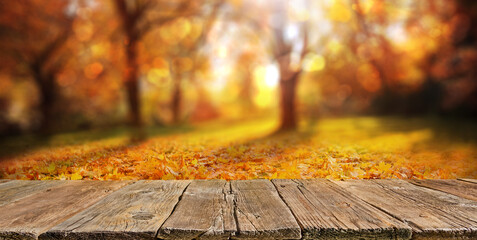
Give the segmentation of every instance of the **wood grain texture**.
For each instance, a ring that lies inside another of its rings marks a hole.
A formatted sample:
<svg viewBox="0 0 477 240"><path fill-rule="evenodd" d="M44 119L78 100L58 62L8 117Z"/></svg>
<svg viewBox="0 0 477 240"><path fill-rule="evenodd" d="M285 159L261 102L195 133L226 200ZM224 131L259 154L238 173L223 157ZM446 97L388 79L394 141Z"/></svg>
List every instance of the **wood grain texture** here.
<svg viewBox="0 0 477 240"><path fill-rule="evenodd" d="M234 235L237 230L234 218L233 207L234 202L233 195L230 188L230 183L223 180L195 180L186 189L172 214L159 229L158 238L165 239L227 239Z"/></svg>
<svg viewBox="0 0 477 240"><path fill-rule="evenodd" d="M279 193L290 208L302 228L303 239L410 239L411 235L411 228L402 222L384 213L361 200L337 185L325 179L303 180L294 180L276 179L272 181L277 188Z"/></svg>
<svg viewBox="0 0 477 240"><path fill-rule="evenodd" d="M170 215L182 194L185 188L189 185L190 181L187 180L183 181L140 181L120 189L107 196L91 207L77 214L71 218L40 235L39 239L153 239L158 229Z"/></svg>
<svg viewBox="0 0 477 240"><path fill-rule="evenodd" d="M466 179L460 178L457 180L468 182L477 184L477 179Z"/></svg>
<svg viewBox="0 0 477 240"><path fill-rule="evenodd" d="M6 179L0 179L0 184L10 181L12 180Z"/></svg>
<svg viewBox="0 0 477 240"><path fill-rule="evenodd" d="M426 187L432 189L448 193L461 197L472 200L477 201L477 184L472 183L468 182L449 179L444 180L440 179L438 180L410 180L411 183L422 187Z"/></svg>
<svg viewBox="0 0 477 240"><path fill-rule="evenodd" d="M408 223L413 229L413 239L454 239L458 238L465 239L473 239L477 238L477 202L461 198L453 195L430 189L417 186L402 180L370 180L366 181L352 180L347 181L336 181L336 183L355 195L374 206L403 221Z"/></svg>
<svg viewBox="0 0 477 240"><path fill-rule="evenodd" d="M58 186L53 187L48 190L32 195L23 198L10 204L0 207L0 239L36 239L40 234L90 206L113 191L129 183L124 181L68 181Z"/></svg>
<svg viewBox="0 0 477 240"><path fill-rule="evenodd" d="M269 180L245 180L241 181L231 181L232 192L235 196L236 202L235 211L239 233L236 238L255 239L301 239L301 230L297 222L289 208L282 200L278 194L274 185Z"/></svg>
<svg viewBox="0 0 477 240"><path fill-rule="evenodd" d="M40 181L18 180L13 180L0 184L0 206L6 205L13 202L34 194L41 192L46 191L51 188L65 183L65 181Z"/></svg>

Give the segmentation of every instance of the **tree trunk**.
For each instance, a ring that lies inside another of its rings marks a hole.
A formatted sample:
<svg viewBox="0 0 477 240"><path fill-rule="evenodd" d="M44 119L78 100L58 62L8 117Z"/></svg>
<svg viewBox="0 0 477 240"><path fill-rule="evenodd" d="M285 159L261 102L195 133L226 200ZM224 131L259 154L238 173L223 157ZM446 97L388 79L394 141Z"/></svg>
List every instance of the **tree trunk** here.
<svg viewBox="0 0 477 240"><path fill-rule="evenodd" d="M377 70L382 86L375 99L377 107L377 110L378 114L388 115L395 111L396 106L394 103L397 101L396 96L391 90L390 85L387 78L385 74L384 68L379 64L377 60L371 60L370 62L373 67Z"/></svg>
<svg viewBox="0 0 477 240"><path fill-rule="evenodd" d="M38 64L34 64L31 69L33 77L39 90L40 110L41 118L40 116L39 133L47 135L51 133L53 129L54 112L54 108L56 97L56 87L55 83L54 74L50 74L46 76L43 74L42 67Z"/></svg>
<svg viewBox="0 0 477 240"><path fill-rule="evenodd" d="M296 89L300 73L295 73L291 78L287 79L280 79L280 88L281 110L281 124L279 130L280 131L295 130L297 127L297 121L295 101L296 93Z"/></svg>
<svg viewBox="0 0 477 240"><path fill-rule="evenodd" d="M137 42L134 38L130 37L129 42L127 46L127 53L126 51L127 59L127 69L125 81L125 85L127 92L127 96L129 111L129 116L130 124L135 127L139 127L142 126L142 123L140 107L140 101L139 86L138 75L137 52Z"/></svg>
<svg viewBox="0 0 477 240"><path fill-rule="evenodd" d="M182 75L178 74L175 79L171 102L172 114L172 120L174 124L178 124L180 120L181 110L182 91L181 86L181 76Z"/></svg>

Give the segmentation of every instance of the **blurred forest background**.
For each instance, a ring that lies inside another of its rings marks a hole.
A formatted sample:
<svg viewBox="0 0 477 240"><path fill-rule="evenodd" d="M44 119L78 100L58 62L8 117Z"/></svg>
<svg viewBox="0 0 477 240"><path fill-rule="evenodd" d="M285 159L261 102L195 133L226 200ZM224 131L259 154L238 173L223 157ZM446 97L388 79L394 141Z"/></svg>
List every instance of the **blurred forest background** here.
<svg viewBox="0 0 477 240"><path fill-rule="evenodd" d="M331 0L321 1L299 0L290 1L278 0L104 0L16 0L0 2L0 134L4 136L35 132L46 133L129 124L133 126L182 124L220 119L230 121L273 116L280 120L279 129L295 129L299 119L311 122L323 117L368 114L400 115L407 116L421 115L477 117L477 4L471 0L446 0L424 1L398 0Z"/></svg>
<svg viewBox="0 0 477 240"><path fill-rule="evenodd" d="M469 0L195 0L13 0L0 2L0 178L21 179L201 179L306 178L477 178L477 1Z"/></svg>

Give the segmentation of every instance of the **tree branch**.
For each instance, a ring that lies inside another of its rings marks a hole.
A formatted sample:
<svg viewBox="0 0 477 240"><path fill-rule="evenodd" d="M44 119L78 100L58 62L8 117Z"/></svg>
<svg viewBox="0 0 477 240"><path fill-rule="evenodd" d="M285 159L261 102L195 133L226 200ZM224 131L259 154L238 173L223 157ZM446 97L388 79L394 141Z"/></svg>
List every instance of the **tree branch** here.
<svg viewBox="0 0 477 240"><path fill-rule="evenodd" d="M138 37L141 38L145 35L154 27L162 26L171 22L175 20L180 17L188 17L193 16L198 13L194 12L196 11L191 11L190 8L187 12L186 10L181 12L181 10L186 9L192 4L188 0L184 0L174 8L171 12L172 14L167 16L157 17L158 18L152 20L146 21L142 27L137 24L136 28L136 32ZM177 14L180 13L182 14Z"/></svg>

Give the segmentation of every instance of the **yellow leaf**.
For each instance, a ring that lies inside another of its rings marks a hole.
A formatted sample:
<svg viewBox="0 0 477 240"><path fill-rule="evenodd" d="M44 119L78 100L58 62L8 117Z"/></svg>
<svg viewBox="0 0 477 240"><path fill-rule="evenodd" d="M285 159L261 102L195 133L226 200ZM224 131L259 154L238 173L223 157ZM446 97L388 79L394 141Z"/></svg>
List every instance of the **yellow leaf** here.
<svg viewBox="0 0 477 240"><path fill-rule="evenodd" d="M62 174L58 176L58 179L62 180L66 180L67 178L63 173Z"/></svg>
<svg viewBox="0 0 477 240"><path fill-rule="evenodd" d="M172 180L176 179L174 175L170 173L168 173L161 178L164 180Z"/></svg>
<svg viewBox="0 0 477 240"><path fill-rule="evenodd" d="M54 173L52 172L56 169L56 165L53 163L51 163L48 167L47 169L49 173Z"/></svg>
<svg viewBox="0 0 477 240"><path fill-rule="evenodd" d="M79 175L81 174L75 173L71 175L71 180L79 180L83 179L83 176Z"/></svg>
<svg viewBox="0 0 477 240"><path fill-rule="evenodd" d="M384 162L380 162L378 166L377 165L378 170L384 173L384 172L388 171L391 167L391 165Z"/></svg>
<svg viewBox="0 0 477 240"><path fill-rule="evenodd" d="M216 160L221 163L228 163L229 161L227 159L219 158Z"/></svg>

